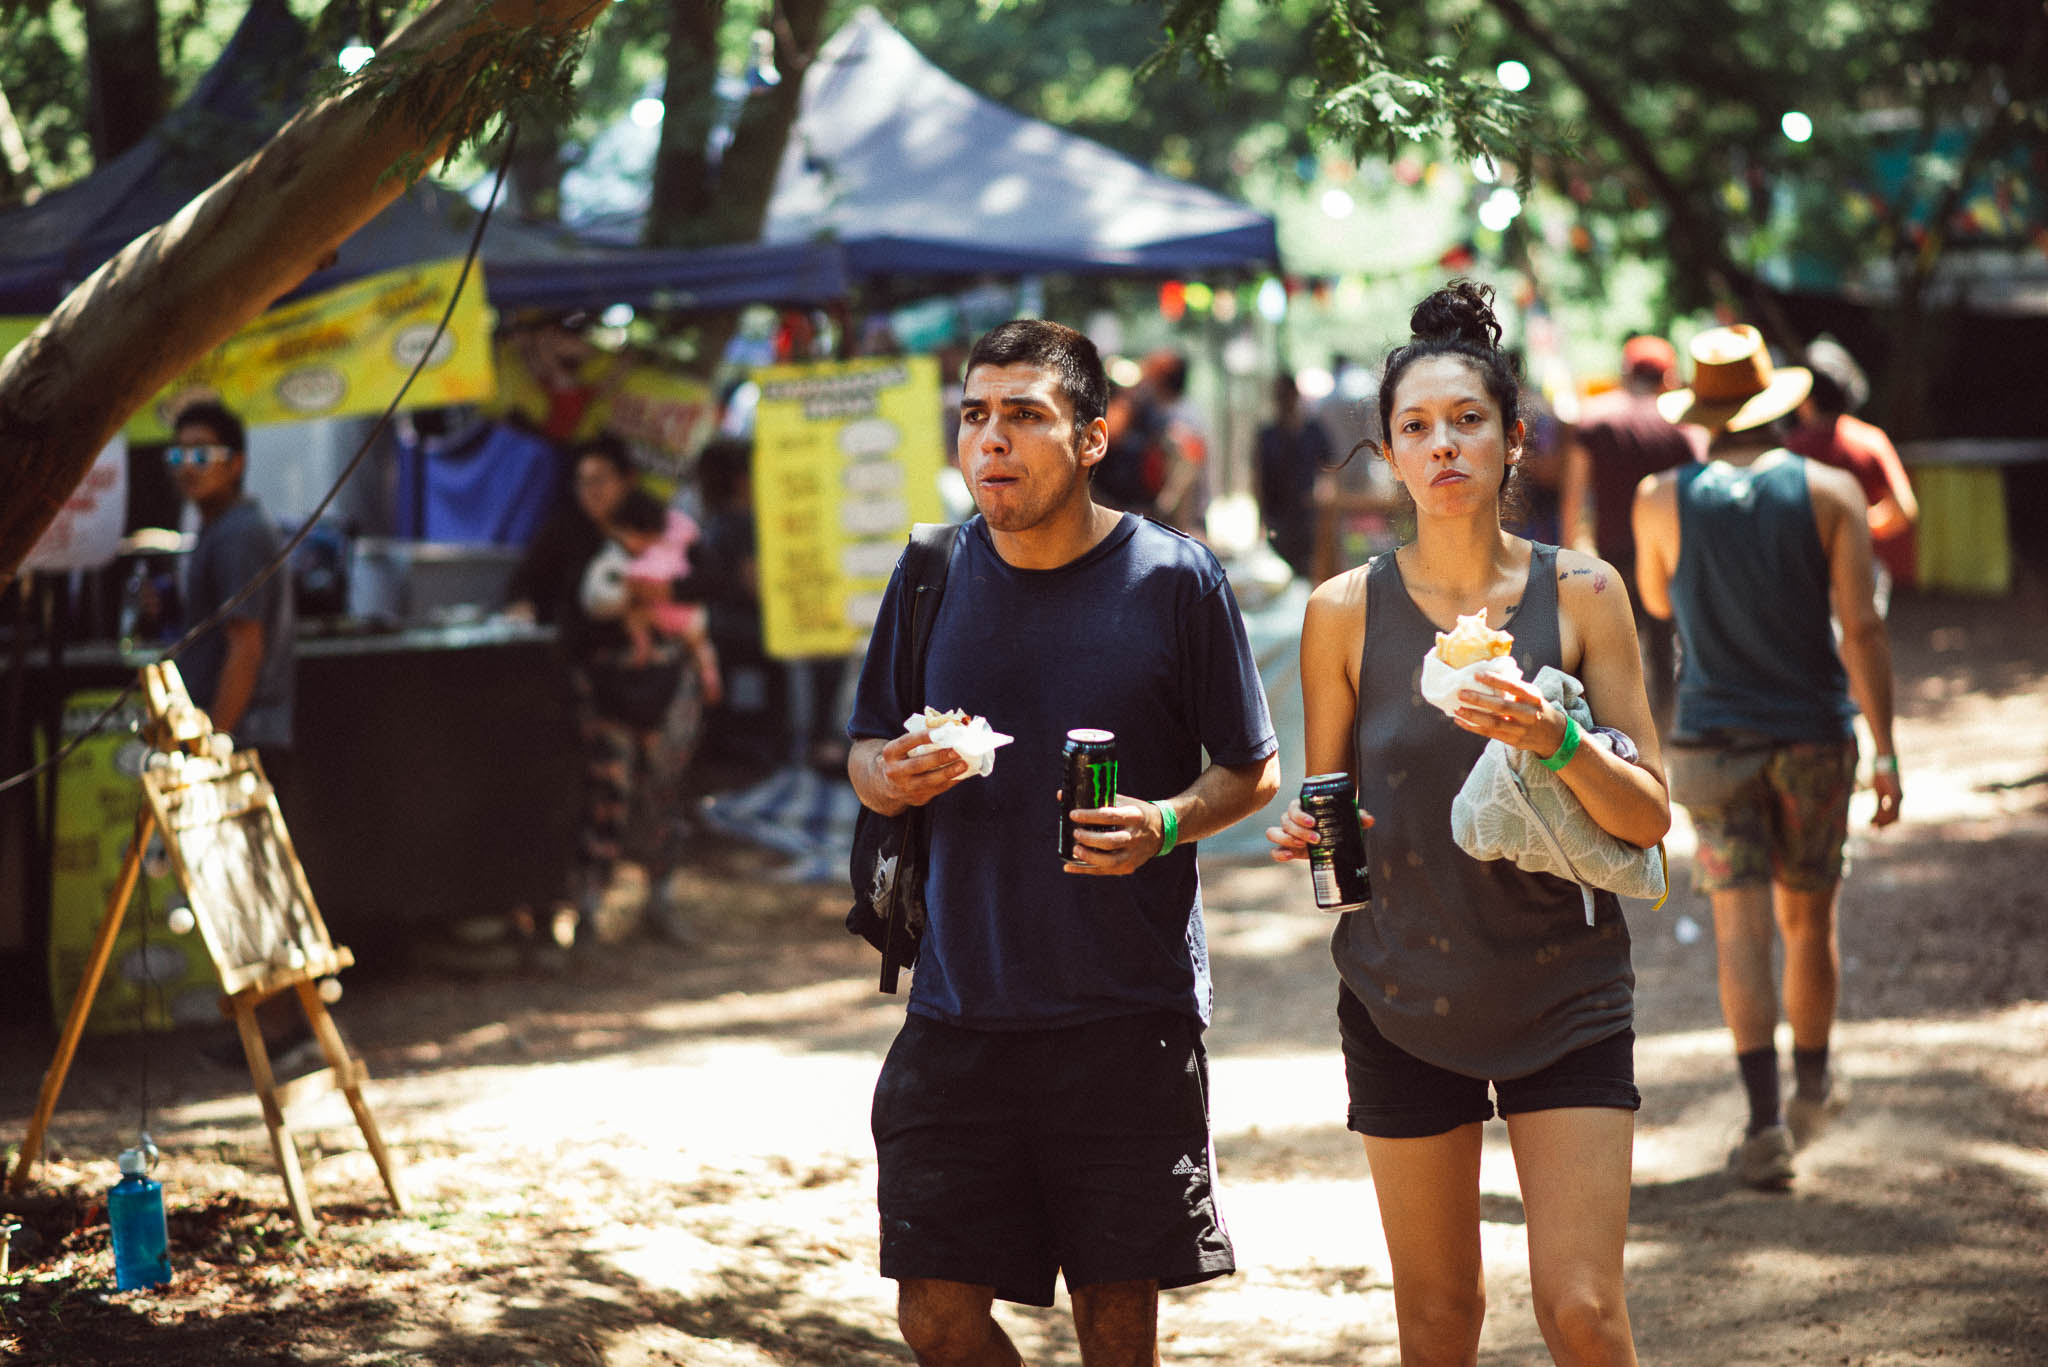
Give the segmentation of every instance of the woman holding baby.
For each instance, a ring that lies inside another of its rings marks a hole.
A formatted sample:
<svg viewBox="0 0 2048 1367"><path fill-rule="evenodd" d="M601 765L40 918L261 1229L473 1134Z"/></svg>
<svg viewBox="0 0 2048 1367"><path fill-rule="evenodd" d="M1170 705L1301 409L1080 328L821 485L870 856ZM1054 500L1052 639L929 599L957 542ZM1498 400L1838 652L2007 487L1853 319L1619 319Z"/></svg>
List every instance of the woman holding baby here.
<svg viewBox="0 0 2048 1367"><path fill-rule="evenodd" d="M1372 904L1339 919L1331 945L1342 979L1338 1015L1350 1097L1348 1126L1363 1135L1390 1253L1403 1364L1474 1363L1485 1307L1479 1228L1482 1125L1497 1109L1505 1120L1522 1193L1537 1322L1555 1361L1576 1364L1635 1362L1622 1276L1635 1108L1631 943L1617 898L1597 892L1591 926L1577 884L1464 853L1451 840L1450 803L1488 741L1497 739L1550 765L1601 828L1634 846L1654 846L1669 827L1669 808L1624 584L1599 558L1522 539L1502 530L1502 500L1526 447L1518 383L1485 287L1461 280L1431 294L1411 315L1412 339L1389 354L1380 380L1379 440L1365 448L1388 465L1415 503L1415 539L1318 587L1307 606L1301 648L1307 773L1353 773L1367 831ZM1582 743L1577 726L1530 684L1508 676L1460 690L1449 717L1420 697L1417 681L1438 634L1479 611L1512 634L1511 655L1525 680L1547 665L1579 678L1597 724L1631 736L1635 746ZM1304 858L1314 827L1296 804L1268 835L1280 860Z"/></svg>

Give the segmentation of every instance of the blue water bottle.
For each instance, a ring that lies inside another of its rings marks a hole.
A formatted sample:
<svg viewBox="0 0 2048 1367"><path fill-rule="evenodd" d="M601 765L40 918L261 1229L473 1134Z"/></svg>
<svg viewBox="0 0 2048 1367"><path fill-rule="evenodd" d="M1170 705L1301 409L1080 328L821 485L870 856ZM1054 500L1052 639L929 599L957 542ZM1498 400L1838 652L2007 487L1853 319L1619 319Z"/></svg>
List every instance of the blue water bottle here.
<svg viewBox="0 0 2048 1367"><path fill-rule="evenodd" d="M107 1204L114 1253L117 1290L122 1292L165 1284L171 1279L166 1219L160 1183L147 1176L149 1157L141 1147L123 1151L118 1158L122 1178L108 1193Z"/></svg>

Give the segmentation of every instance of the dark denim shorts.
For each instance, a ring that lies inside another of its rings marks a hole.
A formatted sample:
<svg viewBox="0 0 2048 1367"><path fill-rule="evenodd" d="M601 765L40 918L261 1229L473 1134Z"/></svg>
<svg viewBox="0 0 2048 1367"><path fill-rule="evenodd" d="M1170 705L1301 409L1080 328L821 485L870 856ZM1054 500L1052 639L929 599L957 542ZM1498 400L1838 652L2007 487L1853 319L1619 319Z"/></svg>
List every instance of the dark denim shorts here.
<svg viewBox="0 0 2048 1367"><path fill-rule="evenodd" d="M883 1064L871 1114L878 1155L882 1274L893 1279L935 1279L993 1287L1001 1300L1051 1306L1056 1276L1064 1272L1068 1287L1150 1280L1170 1289L1234 1271L1233 1251L1214 1204L1205 1056L1195 1020L1161 1011L1048 1031L968 1030L910 1014Z"/></svg>
<svg viewBox="0 0 2048 1367"><path fill-rule="evenodd" d="M1427 1063L1387 1041L1373 1023L1368 1011L1348 987L1340 984L1338 1019L1349 1094L1348 1129L1379 1138L1418 1138L1447 1133L1466 1124L1483 1123L1497 1112L1502 1116L1551 1109L1590 1107L1636 1110L1642 1105L1633 1070L1634 1033L1631 1027L1573 1052L1539 1071L1519 1078L1490 1080L1474 1078Z"/></svg>

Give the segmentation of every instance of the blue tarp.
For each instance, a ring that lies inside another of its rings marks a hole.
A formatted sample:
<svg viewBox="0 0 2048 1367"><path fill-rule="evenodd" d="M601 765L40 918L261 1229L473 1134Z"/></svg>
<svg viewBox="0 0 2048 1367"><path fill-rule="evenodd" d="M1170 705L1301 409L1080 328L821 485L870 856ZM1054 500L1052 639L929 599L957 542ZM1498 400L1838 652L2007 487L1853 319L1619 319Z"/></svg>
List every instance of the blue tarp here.
<svg viewBox="0 0 2048 1367"><path fill-rule="evenodd" d="M392 531L398 537L439 542L523 546L537 534L553 507L558 492L560 459L555 442L514 424L485 420L452 440L398 441L398 499Z"/></svg>
<svg viewBox="0 0 2048 1367"><path fill-rule="evenodd" d="M255 0L221 57L188 97L139 143L83 180L0 217L0 314L46 314L75 286L130 242L169 219L228 170L262 146L308 96L318 60L305 27L280 0ZM747 245L701 251L657 251L579 240L558 228L520 223L497 213L486 231L482 249L487 294L499 309L600 307L621 301L639 306L730 307L756 302L813 304L845 295L841 254L828 245ZM316 292L362 276L465 252L478 215L458 193L423 181L342 244L334 264L310 277L291 297Z"/></svg>

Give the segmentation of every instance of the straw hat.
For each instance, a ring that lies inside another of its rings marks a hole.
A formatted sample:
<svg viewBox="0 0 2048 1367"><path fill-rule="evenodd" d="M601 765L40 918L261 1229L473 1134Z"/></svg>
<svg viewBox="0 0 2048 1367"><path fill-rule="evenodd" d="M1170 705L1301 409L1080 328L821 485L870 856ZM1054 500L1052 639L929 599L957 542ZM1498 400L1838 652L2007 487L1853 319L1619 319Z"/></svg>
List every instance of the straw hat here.
<svg viewBox="0 0 2048 1367"><path fill-rule="evenodd" d="M1752 325L1740 324L1703 331L1690 344L1694 373L1692 388L1674 390L1658 396L1658 407L1665 418L1673 423L1694 424L1716 431L1740 432L1759 427L1791 413L1806 399L1812 388L1812 373L1804 367L1773 367L1761 334Z"/></svg>

